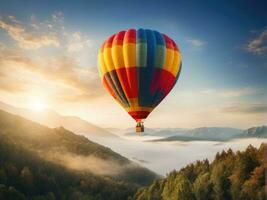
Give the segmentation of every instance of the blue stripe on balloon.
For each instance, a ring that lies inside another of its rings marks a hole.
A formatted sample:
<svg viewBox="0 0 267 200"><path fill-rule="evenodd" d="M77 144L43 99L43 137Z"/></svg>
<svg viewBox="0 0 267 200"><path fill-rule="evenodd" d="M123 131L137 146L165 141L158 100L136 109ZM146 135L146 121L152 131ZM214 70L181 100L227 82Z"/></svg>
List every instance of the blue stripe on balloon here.
<svg viewBox="0 0 267 200"><path fill-rule="evenodd" d="M157 45L164 45L165 47L165 42L164 38L161 33L160 33L157 31L153 31L156 38L156 41Z"/></svg>
<svg viewBox="0 0 267 200"><path fill-rule="evenodd" d="M137 43L146 42L147 42L146 33L144 29L138 29L137 32Z"/></svg>
<svg viewBox="0 0 267 200"><path fill-rule="evenodd" d="M156 51L156 38L153 32L154 31L148 30L146 30L147 40L147 67L151 68L152 67L153 67L155 63Z"/></svg>

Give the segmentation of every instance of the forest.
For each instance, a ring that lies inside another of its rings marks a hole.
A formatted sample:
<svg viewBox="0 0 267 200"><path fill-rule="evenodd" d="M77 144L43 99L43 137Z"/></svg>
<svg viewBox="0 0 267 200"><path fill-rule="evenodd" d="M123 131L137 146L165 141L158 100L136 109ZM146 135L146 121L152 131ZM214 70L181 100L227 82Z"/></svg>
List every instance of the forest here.
<svg viewBox="0 0 267 200"><path fill-rule="evenodd" d="M82 136L77 135L61 127L54 130L0 110L0 199L11 200L23 200L27 199L36 200L72 199L79 200L198 200L261 200L265 199L266 144L262 144L259 148L248 146L246 150L234 152L230 149L217 153L211 164L208 160L197 161L177 171L171 171L164 179L147 169L137 165L106 147L97 144ZM62 158L67 153L75 157L81 156L85 159L94 157L109 162L111 170L103 174L99 173L103 168L96 166L96 168L81 169L68 166ZM114 166L121 166L117 171L113 172ZM52 154L54 157L48 156Z"/></svg>
<svg viewBox="0 0 267 200"><path fill-rule="evenodd" d="M262 144L258 149L250 145L245 151L237 151L236 153L229 149L216 154L214 161L210 163L207 159L202 161L197 161L191 164L190 164L178 171L173 171L167 175L167 177L163 179L155 181L149 186L138 190L132 199L137 200L265 200L265 189L266 155L266 144Z"/></svg>

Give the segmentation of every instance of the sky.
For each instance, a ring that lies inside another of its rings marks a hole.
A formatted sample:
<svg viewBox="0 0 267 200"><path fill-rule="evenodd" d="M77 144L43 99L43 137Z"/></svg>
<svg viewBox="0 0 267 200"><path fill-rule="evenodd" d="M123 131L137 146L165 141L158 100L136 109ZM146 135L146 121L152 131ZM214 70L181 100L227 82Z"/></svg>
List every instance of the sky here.
<svg viewBox="0 0 267 200"><path fill-rule="evenodd" d="M135 122L109 95L102 86L98 73L97 53L104 40L114 33L131 28L146 28L165 33L173 39L179 47L182 55L183 67L178 82L170 93L145 121L146 126L162 128L175 127L190 128L208 126L222 126L244 128L260 125L267 124L267 1L204 1L149 1L72 1L0 0L0 101L16 106L32 109L38 109L40 113L44 108L53 110L64 115L75 115L102 127L125 128L135 126Z"/></svg>

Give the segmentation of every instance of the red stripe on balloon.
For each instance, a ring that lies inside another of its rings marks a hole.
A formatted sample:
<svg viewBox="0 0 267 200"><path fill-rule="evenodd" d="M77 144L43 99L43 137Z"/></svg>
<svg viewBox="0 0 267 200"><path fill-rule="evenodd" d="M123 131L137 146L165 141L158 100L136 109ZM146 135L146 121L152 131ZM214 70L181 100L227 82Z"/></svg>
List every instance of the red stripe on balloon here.
<svg viewBox="0 0 267 200"><path fill-rule="evenodd" d="M105 43L104 44L104 48L111 48L112 47L112 43L115 36L115 34L113 35L107 39Z"/></svg>
<svg viewBox="0 0 267 200"><path fill-rule="evenodd" d="M174 49L173 42L173 40L166 35L164 34L162 34L164 38L166 44L166 48L170 49Z"/></svg>
<svg viewBox="0 0 267 200"><path fill-rule="evenodd" d="M125 44L126 43L136 43L136 30L134 29L130 29L128 30L127 30L125 34L123 43Z"/></svg>
<svg viewBox="0 0 267 200"><path fill-rule="evenodd" d="M132 111L128 112L129 116L130 114L132 118L138 121L139 120L147 118L147 116L151 113L148 111Z"/></svg>
<svg viewBox="0 0 267 200"><path fill-rule="evenodd" d="M175 84L176 78L172 73L166 70L158 68L155 68L153 72L152 79L150 87L150 94L155 97L161 99L155 99L156 102L159 103L162 101L171 90ZM160 97L156 97L156 93L160 93L161 94Z"/></svg>
<svg viewBox="0 0 267 200"><path fill-rule="evenodd" d="M129 98L136 98L136 97L132 95L131 88L128 82L128 80L126 68L122 67L124 68L120 68L116 69L116 72L120 81L122 87L124 91L126 97Z"/></svg>
<svg viewBox="0 0 267 200"><path fill-rule="evenodd" d="M123 41L125 34L126 31L122 31L118 33L117 33L114 38L112 46L113 45L123 45Z"/></svg>
<svg viewBox="0 0 267 200"><path fill-rule="evenodd" d="M172 45L173 43L174 50L179 51L180 51L175 42L172 40Z"/></svg>
<svg viewBox="0 0 267 200"><path fill-rule="evenodd" d="M138 96L138 87L137 72L138 68L136 67L128 67L130 68L126 68L127 75L128 81L129 84L131 89L130 88L131 93L130 94L130 98L137 98Z"/></svg>
<svg viewBox="0 0 267 200"><path fill-rule="evenodd" d="M166 70L162 70L160 75L159 84L159 89L164 92L165 95L167 95L171 90L175 83L176 79L176 77L170 72Z"/></svg>

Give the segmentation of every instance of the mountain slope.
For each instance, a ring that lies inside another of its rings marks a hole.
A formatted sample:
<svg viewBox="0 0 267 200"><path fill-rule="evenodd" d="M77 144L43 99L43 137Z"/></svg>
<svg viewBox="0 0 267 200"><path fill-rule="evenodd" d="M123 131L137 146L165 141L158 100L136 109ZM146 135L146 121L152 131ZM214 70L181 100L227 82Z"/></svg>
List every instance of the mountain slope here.
<svg viewBox="0 0 267 200"><path fill-rule="evenodd" d="M108 177L100 176L95 175L87 171L82 171L72 170L56 163L45 160L39 155L32 151L1 135L0 138L0 199L7 200L24 200L29 199L38 200L75 199L79 200L83 199L98 200L104 200L109 199L114 200L121 199L125 199L136 191L137 185L114 180Z"/></svg>
<svg viewBox="0 0 267 200"><path fill-rule="evenodd" d="M152 172L133 163L126 158L121 156L110 149L92 142L85 137L77 135L61 127L61 128L52 129L11 114L0 110L0 137L9 141L13 144L20 146L25 149L33 152L45 160L51 161L72 170L85 171L99 175L107 176L112 178L115 180L119 180L129 182L140 185L144 185L149 183L158 176Z"/></svg>
<svg viewBox="0 0 267 200"><path fill-rule="evenodd" d="M76 133L85 135L86 136L91 139L100 138L117 138L117 136L109 132L108 131L97 126L84 120L77 117L71 116L63 116L53 111L49 110L45 110L41 112L38 112L26 109L20 108L15 107L2 102L0 102L0 109L13 114L18 115L19 115L25 118L42 124L51 128L55 128L61 126L67 129Z"/></svg>

